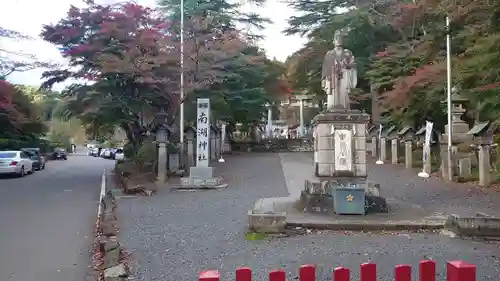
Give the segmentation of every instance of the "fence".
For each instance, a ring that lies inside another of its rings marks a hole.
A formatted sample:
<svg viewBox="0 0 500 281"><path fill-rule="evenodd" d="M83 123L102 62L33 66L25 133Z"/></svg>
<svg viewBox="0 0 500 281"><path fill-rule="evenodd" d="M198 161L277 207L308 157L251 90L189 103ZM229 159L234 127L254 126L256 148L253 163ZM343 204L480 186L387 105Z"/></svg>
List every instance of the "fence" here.
<svg viewBox="0 0 500 281"><path fill-rule="evenodd" d="M476 266L462 261L449 261L446 266L446 281L476 281ZM419 281L436 281L436 265L434 261L430 260L424 260L419 263ZM360 276L359 281L377 281L377 273L376 264L370 263L365 263L360 265ZM394 269L394 281L412 281L411 270L411 265L396 265ZM298 281L316 281L316 269L315 265L303 265L299 268ZM199 272L198 281L220 281L220 276L218 270L208 270ZM235 277L235 281L252 281L252 270L246 267L236 268ZM350 269L339 267L333 270L333 281L350 281ZM268 281L286 281L286 273L282 270L274 270L269 273Z"/></svg>

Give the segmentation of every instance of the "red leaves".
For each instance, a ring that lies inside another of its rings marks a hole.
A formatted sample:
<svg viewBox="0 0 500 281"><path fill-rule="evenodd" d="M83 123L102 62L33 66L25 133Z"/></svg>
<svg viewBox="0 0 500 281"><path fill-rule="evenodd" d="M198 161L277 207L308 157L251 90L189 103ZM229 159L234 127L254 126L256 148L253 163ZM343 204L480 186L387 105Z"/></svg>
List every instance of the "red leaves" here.
<svg viewBox="0 0 500 281"><path fill-rule="evenodd" d="M386 50L378 52L374 55L376 56L374 57L381 58L389 56L389 52Z"/></svg>
<svg viewBox="0 0 500 281"><path fill-rule="evenodd" d="M415 18L419 16L421 12L421 5L414 3L397 3L393 8L393 13L391 14L392 20L391 24L395 26L400 27L404 26L412 22Z"/></svg>
<svg viewBox="0 0 500 281"><path fill-rule="evenodd" d="M446 70L444 63L438 64L428 64L414 70L412 75L404 77L398 80L395 84L392 90L382 94L382 102L386 105L393 108L399 108L407 106L410 100L409 95L411 94L412 90L418 87L424 87L432 83L440 82L442 76Z"/></svg>
<svg viewBox="0 0 500 281"><path fill-rule="evenodd" d="M500 87L500 83L491 83L493 84L489 84L478 87L476 89L481 91L485 91L493 89Z"/></svg>

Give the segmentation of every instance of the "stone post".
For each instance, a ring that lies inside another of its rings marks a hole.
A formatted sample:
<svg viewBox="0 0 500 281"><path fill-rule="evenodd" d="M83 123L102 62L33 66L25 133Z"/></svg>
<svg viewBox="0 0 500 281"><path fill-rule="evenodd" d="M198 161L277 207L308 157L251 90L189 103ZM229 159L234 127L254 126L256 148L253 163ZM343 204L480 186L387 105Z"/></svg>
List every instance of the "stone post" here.
<svg viewBox="0 0 500 281"><path fill-rule="evenodd" d="M372 140L371 153L372 157L377 157L377 147L378 139L375 135L374 137L373 135Z"/></svg>
<svg viewBox="0 0 500 281"><path fill-rule="evenodd" d="M394 138L392 139L391 140L391 163L394 164L398 164L398 158L399 144L399 140L398 138Z"/></svg>
<svg viewBox="0 0 500 281"><path fill-rule="evenodd" d="M300 98L299 102L299 119L300 123L299 136L300 137L304 136L304 99L302 98Z"/></svg>
<svg viewBox="0 0 500 281"><path fill-rule="evenodd" d="M215 153L216 159L220 158L221 154L221 140L220 133L221 133L218 127L217 128L216 136Z"/></svg>
<svg viewBox="0 0 500 281"><path fill-rule="evenodd" d="M387 160L386 145L386 139L385 137L381 137L380 140L380 160L384 162Z"/></svg>
<svg viewBox="0 0 500 281"><path fill-rule="evenodd" d="M161 142L159 143L158 156L158 161L157 174L158 172L157 179L158 183L165 183L166 181L167 160L167 154L166 143Z"/></svg>
<svg viewBox="0 0 500 281"><path fill-rule="evenodd" d="M491 147L488 145L480 145L479 148L478 156L479 176L479 184L482 186L488 186L491 184L490 165L490 153Z"/></svg>
<svg viewBox="0 0 500 281"><path fill-rule="evenodd" d="M405 168L410 169L413 167L413 158L412 160L413 154L413 146L412 148L413 142L410 140L406 140L405 143Z"/></svg>
<svg viewBox="0 0 500 281"><path fill-rule="evenodd" d="M214 126L210 126L210 136L209 140L210 144L209 154L210 156L210 160L215 160L217 159L216 154L216 130L212 127Z"/></svg>
<svg viewBox="0 0 500 281"><path fill-rule="evenodd" d="M429 176L431 173L432 169L432 154L429 152L427 161L423 161L423 172L427 173Z"/></svg>
<svg viewBox="0 0 500 281"><path fill-rule="evenodd" d="M195 166L196 159L195 161L196 154L195 151L195 137L193 134L187 133L186 136L186 166L185 168L187 169L194 166Z"/></svg>

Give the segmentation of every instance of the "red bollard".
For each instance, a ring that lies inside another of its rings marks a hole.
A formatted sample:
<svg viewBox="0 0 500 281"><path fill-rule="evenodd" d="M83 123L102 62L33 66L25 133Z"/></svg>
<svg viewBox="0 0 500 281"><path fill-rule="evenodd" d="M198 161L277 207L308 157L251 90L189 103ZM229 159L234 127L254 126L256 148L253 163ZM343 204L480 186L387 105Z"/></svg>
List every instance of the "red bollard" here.
<svg viewBox="0 0 500 281"><path fill-rule="evenodd" d="M286 281L286 276L284 271L282 270L274 270L270 272L269 273L269 281Z"/></svg>
<svg viewBox="0 0 500 281"><path fill-rule="evenodd" d="M377 277L376 264L370 263L364 263L360 265L360 281L377 281Z"/></svg>
<svg viewBox="0 0 500 281"><path fill-rule="evenodd" d="M305 265L302 265L299 269L299 281L315 281L315 265L309 264Z"/></svg>
<svg viewBox="0 0 500 281"><path fill-rule="evenodd" d="M395 281L411 281L411 266L409 265L397 265L394 270L394 273Z"/></svg>
<svg viewBox="0 0 500 281"><path fill-rule="evenodd" d="M350 273L349 269L341 267L338 267L334 269L333 274L333 281L349 281L350 279Z"/></svg>
<svg viewBox="0 0 500 281"><path fill-rule="evenodd" d="M469 264L463 261L449 261L448 263L447 261L446 272L446 276L447 274L446 280L449 281L476 281L476 266L471 264Z"/></svg>
<svg viewBox="0 0 500 281"><path fill-rule="evenodd" d="M246 267L239 267L241 268L237 268L235 274L235 281L251 281L252 277L252 272L250 268Z"/></svg>
<svg viewBox="0 0 500 281"><path fill-rule="evenodd" d="M216 270L204 270L206 271L201 271L198 275L198 280L201 281L220 281L220 279L219 272Z"/></svg>
<svg viewBox="0 0 500 281"><path fill-rule="evenodd" d="M419 262L419 281L436 281L436 265L434 261L430 260L424 260Z"/></svg>

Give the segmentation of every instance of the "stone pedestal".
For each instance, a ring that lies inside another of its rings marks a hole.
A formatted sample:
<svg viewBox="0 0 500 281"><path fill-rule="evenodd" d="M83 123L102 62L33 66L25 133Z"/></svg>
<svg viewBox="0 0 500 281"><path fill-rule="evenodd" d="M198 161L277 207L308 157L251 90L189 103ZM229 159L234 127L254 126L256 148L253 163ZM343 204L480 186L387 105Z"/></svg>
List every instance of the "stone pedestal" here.
<svg viewBox="0 0 500 281"><path fill-rule="evenodd" d="M391 139L391 162L392 164L396 164L398 163L398 159L399 155L398 156L399 146L399 140L395 138L396 139Z"/></svg>
<svg viewBox="0 0 500 281"><path fill-rule="evenodd" d="M411 141L405 141L405 168L409 169L413 167L413 142Z"/></svg>
<svg viewBox="0 0 500 281"><path fill-rule="evenodd" d="M335 109L328 112L319 114L314 118L313 123L316 132L315 143L317 150L314 161L315 171L315 176L320 177L367 177L366 166L366 122L369 116L358 111L352 110Z"/></svg>
<svg viewBox="0 0 500 281"><path fill-rule="evenodd" d="M301 195L301 201L304 205L305 211L324 212L342 214L363 214L377 210L386 210L385 199L373 194L368 192L370 189L367 180L367 166L366 162L367 142L366 122L370 116L355 110L337 109L332 110L318 115L313 119L315 148L314 158L315 176L319 178L314 181L306 181L304 190Z"/></svg>

